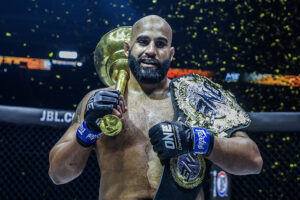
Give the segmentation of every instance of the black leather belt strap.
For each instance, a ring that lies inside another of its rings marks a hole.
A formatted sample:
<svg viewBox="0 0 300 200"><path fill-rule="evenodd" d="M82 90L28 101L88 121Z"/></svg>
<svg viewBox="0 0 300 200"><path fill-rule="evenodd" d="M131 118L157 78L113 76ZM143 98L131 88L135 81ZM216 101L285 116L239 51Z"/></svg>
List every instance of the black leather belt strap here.
<svg viewBox="0 0 300 200"><path fill-rule="evenodd" d="M172 177L170 169L169 163L166 163L163 167L163 172L161 178L160 184L155 195L154 200L195 200L197 196L200 191L202 184L193 189L186 189L181 187L176 184Z"/></svg>

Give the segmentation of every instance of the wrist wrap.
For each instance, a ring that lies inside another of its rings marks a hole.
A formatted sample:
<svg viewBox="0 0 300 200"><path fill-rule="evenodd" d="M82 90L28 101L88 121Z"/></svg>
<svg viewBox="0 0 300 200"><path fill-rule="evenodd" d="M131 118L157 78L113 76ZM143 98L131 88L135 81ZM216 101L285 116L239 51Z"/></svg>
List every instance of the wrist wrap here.
<svg viewBox="0 0 300 200"><path fill-rule="evenodd" d="M88 129L85 123L85 121L84 120L77 130L76 137L77 142L84 147L88 147L94 144L102 133L103 132L94 132Z"/></svg>
<svg viewBox="0 0 300 200"><path fill-rule="evenodd" d="M197 127L192 127L192 130L194 134L194 153L198 154L202 154L207 156L211 153L213 146L214 142L214 138L213 134L210 134L206 129Z"/></svg>

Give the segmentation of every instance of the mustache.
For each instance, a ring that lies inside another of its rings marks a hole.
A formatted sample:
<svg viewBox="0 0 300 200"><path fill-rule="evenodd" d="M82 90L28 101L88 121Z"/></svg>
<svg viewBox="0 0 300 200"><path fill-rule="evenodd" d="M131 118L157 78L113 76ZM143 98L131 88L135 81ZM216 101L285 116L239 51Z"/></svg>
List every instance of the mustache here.
<svg viewBox="0 0 300 200"><path fill-rule="evenodd" d="M154 83L158 83L165 78L169 69L171 61L170 58L162 61L161 62L158 60L153 57L155 56L144 55L138 58L136 58L130 54L132 53L130 52L129 51L128 60L128 64L130 69L134 76L139 82L152 84ZM143 59L147 59L152 61L153 63L155 62L156 64L156 68L143 68L140 66Z"/></svg>
<svg viewBox="0 0 300 200"><path fill-rule="evenodd" d="M157 67L159 68L161 65L160 61L152 57L145 55L146 56L141 56L141 57L137 59L137 61L139 64L144 60L152 60Z"/></svg>

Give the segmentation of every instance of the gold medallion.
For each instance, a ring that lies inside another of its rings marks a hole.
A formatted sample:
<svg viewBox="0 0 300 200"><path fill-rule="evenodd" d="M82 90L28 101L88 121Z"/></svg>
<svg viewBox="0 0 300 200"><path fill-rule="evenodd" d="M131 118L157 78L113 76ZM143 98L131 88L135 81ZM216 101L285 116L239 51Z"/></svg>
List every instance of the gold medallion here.
<svg viewBox="0 0 300 200"><path fill-rule="evenodd" d="M206 169L205 161L202 155L196 154L185 154L178 157L172 158L170 161L170 167L172 176L175 182L180 186L186 189L192 189L196 187L203 181Z"/></svg>
<svg viewBox="0 0 300 200"><path fill-rule="evenodd" d="M110 136L114 136L120 133L122 129L122 123L120 119L117 116L109 114L110 115L105 115L100 121L100 128L102 132L106 135Z"/></svg>

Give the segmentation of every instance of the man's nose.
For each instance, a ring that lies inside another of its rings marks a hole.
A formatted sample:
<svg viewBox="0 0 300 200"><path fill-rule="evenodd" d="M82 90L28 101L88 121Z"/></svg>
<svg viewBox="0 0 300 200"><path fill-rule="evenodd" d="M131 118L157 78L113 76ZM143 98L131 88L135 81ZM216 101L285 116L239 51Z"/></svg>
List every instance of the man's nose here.
<svg viewBox="0 0 300 200"><path fill-rule="evenodd" d="M155 57L156 55L156 47L154 42L151 42L148 46L145 52L146 55L151 57Z"/></svg>

